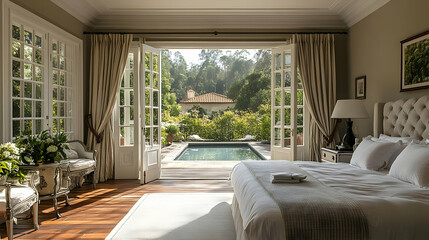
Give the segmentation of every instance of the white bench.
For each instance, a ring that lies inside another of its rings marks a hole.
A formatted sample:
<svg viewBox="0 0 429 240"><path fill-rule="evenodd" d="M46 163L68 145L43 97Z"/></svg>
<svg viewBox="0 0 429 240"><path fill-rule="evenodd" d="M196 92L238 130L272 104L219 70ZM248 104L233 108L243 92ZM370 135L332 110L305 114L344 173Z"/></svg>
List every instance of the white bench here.
<svg viewBox="0 0 429 240"><path fill-rule="evenodd" d="M70 153L71 157L61 161L61 163L67 163L70 168L69 178L76 178L78 187L81 187L84 181L84 177L89 174L93 172L93 177L92 181L94 190L96 187L96 173L95 175L96 167L96 151L88 151L85 145L81 141L76 140L72 141L68 141L67 143L70 149L75 152ZM63 169L63 172L68 170L67 169Z"/></svg>

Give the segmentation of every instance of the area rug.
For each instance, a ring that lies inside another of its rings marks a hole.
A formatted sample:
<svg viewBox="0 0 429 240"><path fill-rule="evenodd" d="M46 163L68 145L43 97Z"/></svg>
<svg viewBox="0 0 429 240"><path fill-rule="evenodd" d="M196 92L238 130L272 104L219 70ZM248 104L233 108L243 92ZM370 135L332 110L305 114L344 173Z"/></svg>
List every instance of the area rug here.
<svg viewBox="0 0 429 240"><path fill-rule="evenodd" d="M235 239L235 230L231 211L232 193L155 193L151 194L145 194L132 208L128 213L117 225L111 232L106 239L150 239L199 240L203 239L208 240L231 240Z"/></svg>

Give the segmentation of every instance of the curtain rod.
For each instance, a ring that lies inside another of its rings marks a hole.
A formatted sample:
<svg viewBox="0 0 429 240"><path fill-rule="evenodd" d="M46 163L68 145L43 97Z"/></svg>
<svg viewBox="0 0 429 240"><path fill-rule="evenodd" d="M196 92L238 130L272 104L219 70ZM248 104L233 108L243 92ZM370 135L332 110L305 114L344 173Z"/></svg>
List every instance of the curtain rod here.
<svg viewBox="0 0 429 240"><path fill-rule="evenodd" d="M86 31L82 33L85 34L140 34L144 35L145 34L150 34L157 35L155 34L164 35L178 35L182 34L186 35L207 34L217 35L222 34L226 34L224 35L231 34L283 34L348 34L348 32L295 32L291 31L281 32L221 32L217 31L197 32L88 32Z"/></svg>

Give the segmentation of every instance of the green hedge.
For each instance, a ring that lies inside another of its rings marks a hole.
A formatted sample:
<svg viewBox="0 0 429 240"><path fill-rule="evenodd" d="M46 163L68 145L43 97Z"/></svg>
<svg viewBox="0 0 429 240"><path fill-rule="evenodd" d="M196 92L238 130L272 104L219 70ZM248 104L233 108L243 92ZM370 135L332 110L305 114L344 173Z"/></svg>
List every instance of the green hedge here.
<svg viewBox="0 0 429 240"><path fill-rule="evenodd" d="M207 139L211 139L214 141L229 141L245 137L247 135L251 135L255 136L257 140L270 140L270 126L271 124L270 105L261 105L257 112L235 111L227 111L218 113L215 115L203 115L195 111L184 114L178 117L170 117L168 113L164 111L163 118L163 122L168 125L171 124L179 125L180 131L179 135L183 136L183 140L188 140L190 135L198 135L202 138Z"/></svg>

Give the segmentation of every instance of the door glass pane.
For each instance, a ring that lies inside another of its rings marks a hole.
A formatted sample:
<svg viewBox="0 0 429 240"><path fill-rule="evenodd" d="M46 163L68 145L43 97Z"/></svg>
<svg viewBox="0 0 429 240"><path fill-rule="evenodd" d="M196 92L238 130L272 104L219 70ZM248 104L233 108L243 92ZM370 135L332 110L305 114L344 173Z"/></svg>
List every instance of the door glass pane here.
<svg viewBox="0 0 429 240"><path fill-rule="evenodd" d="M32 64L30 64L24 63L24 79L28 79L28 80L32 79Z"/></svg>
<svg viewBox="0 0 429 240"><path fill-rule="evenodd" d="M21 93L20 94L21 90L21 85L20 87L21 81L15 80L13 80L13 84L12 95L14 97L20 97Z"/></svg>
<svg viewBox="0 0 429 240"><path fill-rule="evenodd" d="M297 145L302 146L300 145L304 145L304 138L303 131L303 127L298 127L297 130Z"/></svg>
<svg viewBox="0 0 429 240"><path fill-rule="evenodd" d="M159 137L158 130L160 128L157 127L153 128L153 145L157 145L159 144L158 137L158 135Z"/></svg>
<svg viewBox="0 0 429 240"><path fill-rule="evenodd" d="M145 86L146 88L150 88L150 73L151 72L147 71L145 73Z"/></svg>
<svg viewBox="0 0 429 240"><path fill-rule="evenodd" d="M281 123L281 109L276 109L274 110L275 116L274 121L274 125L279 126L283 125Z"/></svg>
<svg viewBox="0 0 429 240"><path fill-rule="evenodd" d="M146 126L150 126L151 125L150 122L150 108L145 108L145 124Z"/></svg>
<svg viewBox="0 0 429 240"><path fill-rule="evenodd" d="M25 100L24 103L24 117L32 117L32 101L28 100Z"/></svg>
<svg viewBox="0 0 429 240"><path fill-rule="evenodd" d="M291 65L291 54L289 53L285 53L284 58L285 56L285 68L290 67Z"/></svg>
<svg viewBox="0 0 429 240"><path fill-rule="evenodd" d="M276 91L276 90L274 91L275 97L275 106L281 106L281 91Z"/></svg>
<svg viewBox="0 0 429 240"><path fill-rule="evenodd" d="M151 69L150 66L150 54L151 56L150 52L145 52L145 69L149 70Z"/></svg>
<svg viewBox="0 0 429 240"><path fill-rule="evenodd" d="M33 79L37 81L41 81L43 80L42 71L40 67L39 66L35 66L35 79Z"/></svg>
<svg viewBox="0 0 429 240"><path fill-rule="evenodd" d="M40 120L35 120L34 123L35 127L34 125L35 129L35 134L37 134L41 132L42 130L42 121Z"/></svg>
<svg viewBox="0 0 429 240"><path fill-rule="evenodd" d="M304 105L304 101L303 90L297 90L297 105L300 106Z"/></svg>
<svg viewBox="0 0 429 240"><path fill-rule="evenodd" d="M285 71L284 74L285 79L284 80L284 87L291 87L291 72L289 71Z"/></svg>
<svg viewBox="0 0 429 240"><path fill-rule="evenodd" d="M274 145L277 146L281 146L281 128L274 128Z"/></svg>
<svg viewBox="0 0 429 240"><path fill-rule="evenodd" d="M303 114L303 108L297 108L297 126L302 126L304 125Z"/></svg>
<svg viewBox="0 0 429 240"><path fill-rule="evenodd" d="M277 88L281 87L281 73L277 73L279 72L275 73L275 88Z"/></svg>
<svg viewBox="0 0 429 240"><path fill-rule="evenodd" d="M281 69L281 55L282 54L278 53L276 54L275 55L275 70L277 70Z"/></svg>
<svg viewBox="0 0 429 240"><path fill-rule="evenodd" d="M153 91L153 104L154 106L158 106L158 102L159 104L158 99L158 93L160 92L156 91Z"/></svg>
<svg viewBox="0 0 429 240"><path fill-rule="evenodd" d="M153 125L159 125L158 120L158 110L159 109L155 108L153 110Z"/></svg>
<svg viewBox="0 0 429 240"><path fill-rule="evenodd" d="M20 58L21 54L21 43L14 41L12 41L12 56L15 57Z"/></svg>
<svg viewBox="0 0 429 240"><path fill-rule="evenodd" d="M29 46L25 45L27 46L24 46L24 59L29 60L27 61L32 61L33 59L32 60L33 56L33 48Z"/></svg>
<svg viewBox="0 0 429 240"><path fill-rule="evenodd" d="M154 72L158 72L158 70L159 58L157 54L153 54L153 70Z"/></svg>
<svg viewBox="0 0 429 240"><path fill-rule="evenodd" d="M291 104L291 90L285 90L284 93L284 105L286 106L290 106Z"/></svg>
<svg viewBox="0 0 429 240"><path fill-rule="evenodd" d="M26 44L32 44L33 35L32 32L25 30L24 31L24 39Z"/></svg>
<svg viewBox="0 0 429 240"><path fill-rule="evenodd" d="M13 116L11 117L16 118L20 118L21 116L21 100L15 99L14 99L12 103L13 111L12 110Z"/></svg>
<svg viewBox="0 0 429 240"><path fill-rule="evenodd" d="M27 135L32 134L32 120L24 120L24 134Z"/></svg>
<svg viewBox="0 0 429 240"><path fill-rule="evenodd" d="M21 130L20 126L20 122L19 120L17 121L12 121L12 133L13 137L16 137L20 135Z"/></svg>
<svg viewBox="0 0 429 240"><path fill-rule="evenodd" d="M291 124L291 108L285 108L284 111L284 125L290 126Z"/></svg>
<svg viewBox="0 0 429 240"><path fill-rule="evenodd" d="M146 127L145 130L145 144L146 146L150 146L151 145L150 140L151 135L150 132L151 128L150 127Z"/></svg>
<svg viewBox="0 0 429 240"><path fill-rule="evenodd" d="M151 102L150 104L150 90L146 89L145 92L145 104L146 106L150 106Z"/></svg>
<svg viewBox="0 0 429 240"><path fill-rule="evenodd" d="M286 147L290 147L291 143L291 129L289 128L284 128L284 145L282 146Z"/></svg>
<svg viewBox="0 0 429 240"><path fill-rule="evenodd" d="M154 89L158 89L158 74L157 73L153 73L153 87Z"/></svg>
<svg viewBox="0 0 429 240"><path fill-rule="evenodd" d="M12 25L12 38L19 40L20 40L21 33L20 26Z"/></svg>
<svg viewBox="0 0 429 240"><path fill-rule="evenodd" d="M20 78L21 76L21 62L13 60L12 63L12 76L16 78Z"/></svg>

